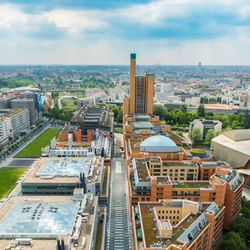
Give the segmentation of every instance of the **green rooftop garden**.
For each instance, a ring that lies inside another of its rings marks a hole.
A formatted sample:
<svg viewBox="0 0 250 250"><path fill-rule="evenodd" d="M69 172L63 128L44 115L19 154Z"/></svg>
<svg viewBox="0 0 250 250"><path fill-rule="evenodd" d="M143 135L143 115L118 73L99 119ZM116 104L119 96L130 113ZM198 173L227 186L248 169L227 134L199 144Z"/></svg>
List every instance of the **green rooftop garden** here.
<svg viewBox="0 0 250 250"><path fill-rule="evenodd" d="M144 160L136 160L136 167L139 179L139 181L150 181L146 178L148 177L148 173L146 164Z"/></svg>
<svg viewBox="0 0 250 250"><path fill-rule="evenodd" d="M179 184L172 186L175 188L208 188L210 184L208 183L210 182L182 182L178 183Z"/></svg>

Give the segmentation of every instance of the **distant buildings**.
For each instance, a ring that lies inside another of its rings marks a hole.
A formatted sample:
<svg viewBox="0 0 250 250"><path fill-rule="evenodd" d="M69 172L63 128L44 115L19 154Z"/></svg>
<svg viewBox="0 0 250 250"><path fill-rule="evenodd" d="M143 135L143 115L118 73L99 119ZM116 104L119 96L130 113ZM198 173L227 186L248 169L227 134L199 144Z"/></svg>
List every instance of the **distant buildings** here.
<svg viewBox="0 0 250 250"><path fill-rule="evenodd" d="M15 91L17 92L13 92L14 96L5 96L0 98L0 108L5 109L28 109L30 118L30 125L33 125L37 123L42 117L42 108L41 95L39 92L29 91Z"/></svg>
<svg viewBox="0 0 250 250"><path fill-rule="evenodd" d="M205 139L207 133L209 129L215 130L214 131L215 133L220 132L221 132L222 128L222 123L220 121L216 120L197 119L196 119L194 121L190 123L189 128L189 133L192 134L192 133L195 128L199 128L201 132L202 138L203 139Z"/></svg>

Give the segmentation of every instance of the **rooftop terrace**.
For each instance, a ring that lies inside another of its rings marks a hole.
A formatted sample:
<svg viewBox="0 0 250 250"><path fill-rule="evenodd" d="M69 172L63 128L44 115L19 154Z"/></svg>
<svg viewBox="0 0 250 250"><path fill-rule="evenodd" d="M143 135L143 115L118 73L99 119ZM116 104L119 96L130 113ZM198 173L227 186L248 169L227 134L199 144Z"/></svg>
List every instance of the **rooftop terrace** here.
<svg viewBox="0 0 250 250"><path fill-rule="evenodd" d="M208 188L210 187L210 183L208 182L202 182L199 181L195 182L181 182L175 183L173 184L173 188Z"/></svg>
<svg viewBox="0 0 250 250"><path fill-rule="evenodd" d="M173 235L171 238L167 239L160 239L157 228L156 222L152 211L153 207L158 206L156 205L149 204L143 203L140 204L141 210L142 221L143 225L146 244L147 247L153 247L153 245L160 243L161 246L166 248L172 244L180 245L180 244L177 240L182 233L199 217L199 214L195 215L196 214L193 214L189 216L181 223L181 227L174 227L173 230Z"/></svg>

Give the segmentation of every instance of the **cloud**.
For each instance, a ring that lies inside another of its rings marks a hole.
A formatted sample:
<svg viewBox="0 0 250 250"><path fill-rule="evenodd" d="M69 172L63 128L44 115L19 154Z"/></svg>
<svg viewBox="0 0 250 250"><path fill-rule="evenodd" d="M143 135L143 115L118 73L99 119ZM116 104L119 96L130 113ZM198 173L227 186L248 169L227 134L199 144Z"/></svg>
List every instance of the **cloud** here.
<svg viewBox="0 0 250 250"><path fill-rule="evenodd" d="M177 54L183 48L187 51L193 46L193 50L196 50L195 45L209 48L208 51L217 51L216 41L227 41L228 47L241 46L247 49L245 41L249 41L250 35L250 0L209 0L205 1L197 0L154 0L150 1L136 0L121 1L113 0L108 1L90 0L59 0L10 0L0 3L0 33L5 47L18 48L29 51L28 44L35 55L39 55L36 48L50 57L59 53L59 47L63 52L66 60L72 61L72 55L77 55L78 52L89 56L84 58L88 61L92 60L89 51L96 55L94 51L98 51L96 58L104 54L106 60L113 62L115 57L106 56L113 48L114 54L125 56L122 51L129 53L129 49L150 55L146 52L154 50L156 55L170 49ZM4 43L5 40L12 40L13 44ZM162 57L158 55L159 61L164 61ZM70 53L66 56L66 48ZM100 52L105 49L108 53ZM96 61L102 62L101 58ZM186 58L183 53L182 58ZM221 57L224 55L219 53Z"/></svg>

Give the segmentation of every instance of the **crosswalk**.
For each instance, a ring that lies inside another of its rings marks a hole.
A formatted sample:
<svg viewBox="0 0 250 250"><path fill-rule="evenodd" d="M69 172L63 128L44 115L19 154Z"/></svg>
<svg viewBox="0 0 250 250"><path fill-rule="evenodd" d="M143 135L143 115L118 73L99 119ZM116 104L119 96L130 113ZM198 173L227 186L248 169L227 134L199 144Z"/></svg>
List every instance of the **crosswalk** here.
<svg viewBox="0 0 250 250"><path fill-rule="evenodd" d="M131 225L129 213L128 197L125 160L119 159L114 159L112 163L111 172L111 186L108 217L107 226L107 230L106 245L105 249L111 250L116 249L118 250L123 249L132 249L131 234Z"/></svg>

